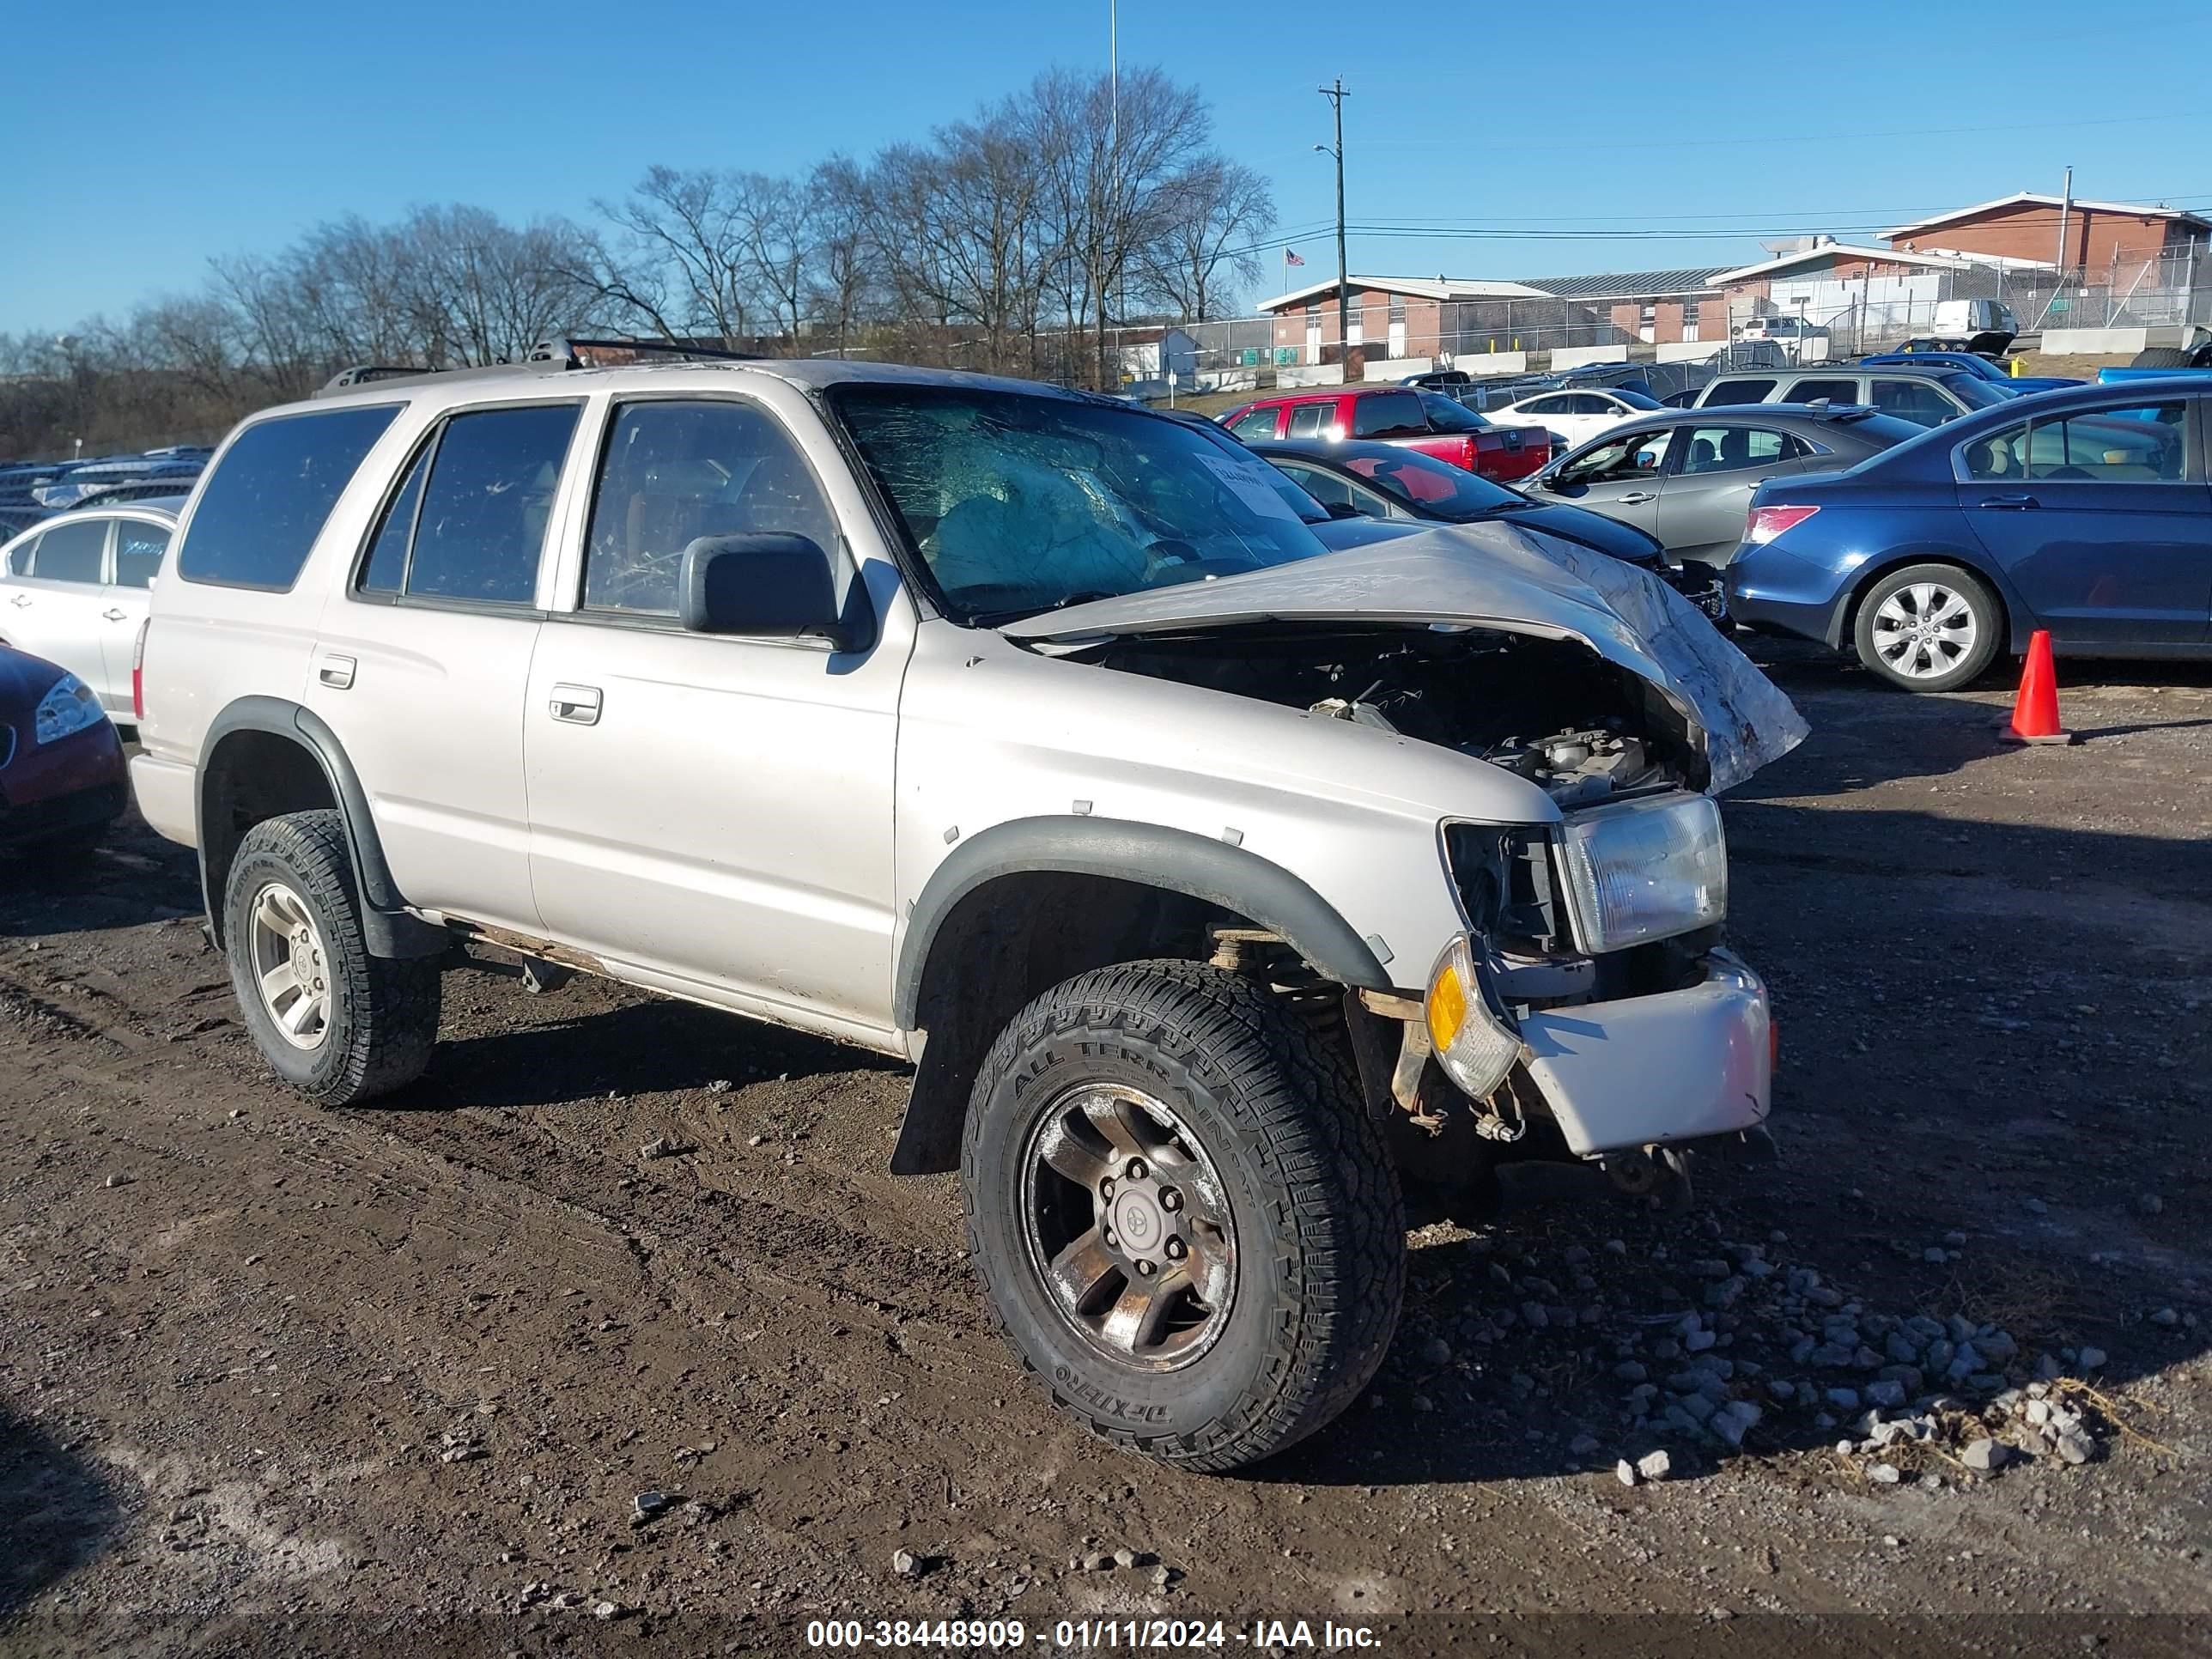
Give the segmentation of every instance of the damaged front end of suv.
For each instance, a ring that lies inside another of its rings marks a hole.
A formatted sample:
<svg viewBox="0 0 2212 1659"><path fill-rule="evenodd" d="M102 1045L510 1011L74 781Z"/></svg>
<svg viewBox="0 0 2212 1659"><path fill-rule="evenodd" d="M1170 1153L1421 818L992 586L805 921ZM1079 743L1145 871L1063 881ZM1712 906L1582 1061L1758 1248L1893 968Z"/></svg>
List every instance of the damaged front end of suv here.
<svg viewBox="0 0 2212 1659"><path fill-rule="evenodd" d="M1112 671L1262 702L1388 738L1370 762L1377 775L1409 744L1445 751L1530 785L1553 809L1538 818L1440 812L1434 830L1453 913L1421 984L1349 990L1347 1025L1370 1110L1401 1131L1401 1162L1486 1201L1500 1163L1534 1157L1596 1162L1626 1191L1686 1190L1690 1148L1765 1143L1774 1035L1762 981L1723 945L1729 866L1716 795L1801 742L1807 728L1783 695L1687 605L1646 574L1581 549L1499 531L1437 532L1242 579L1099 601L1008 626L1034 650Z"/></svg>

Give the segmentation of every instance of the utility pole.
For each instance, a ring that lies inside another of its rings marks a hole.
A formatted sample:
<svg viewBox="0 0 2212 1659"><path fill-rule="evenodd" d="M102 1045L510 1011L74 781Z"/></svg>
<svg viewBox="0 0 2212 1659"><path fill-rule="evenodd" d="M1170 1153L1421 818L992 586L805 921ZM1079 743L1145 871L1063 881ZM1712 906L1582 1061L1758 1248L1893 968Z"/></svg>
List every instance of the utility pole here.
<svg viewBox="0 0 2212 1659"><path fill-rule="evenodd" d="M1347 94L1339 75L1331 84L1316 89L1332 102L1334 121L1334 142L1333 146L1315 146L1334 155L1336 176L1336 243L1338 259L1338 303L1340 358L1348 362L1351 345L1349 338L1349 292L1346 258L1342 119L1342 100Z"/></svg>
<svg viewBox="0 0 2212 1659"><path fill-rule="evenodd" d="M2063 289L2068 263L2068 233L2070 208L2072 169L2069 165L2064 170L2057 251L2057 267L2059 286Z"/></svg>

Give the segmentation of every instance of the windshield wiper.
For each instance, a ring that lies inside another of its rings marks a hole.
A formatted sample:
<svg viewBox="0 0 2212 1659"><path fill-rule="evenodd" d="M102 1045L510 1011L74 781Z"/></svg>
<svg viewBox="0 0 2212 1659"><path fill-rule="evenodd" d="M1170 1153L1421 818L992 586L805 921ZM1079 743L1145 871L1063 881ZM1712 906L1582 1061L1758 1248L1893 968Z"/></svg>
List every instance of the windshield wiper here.
<svg viewBox="0 0 2212 1659"><path fill-rule="evenodd" d="M1097 600L1122 597L1121 593L1108 590L1086 590L1054 600L1050 604L973 613L969 619L975 625L993 628L1044 613Z"/></svg>

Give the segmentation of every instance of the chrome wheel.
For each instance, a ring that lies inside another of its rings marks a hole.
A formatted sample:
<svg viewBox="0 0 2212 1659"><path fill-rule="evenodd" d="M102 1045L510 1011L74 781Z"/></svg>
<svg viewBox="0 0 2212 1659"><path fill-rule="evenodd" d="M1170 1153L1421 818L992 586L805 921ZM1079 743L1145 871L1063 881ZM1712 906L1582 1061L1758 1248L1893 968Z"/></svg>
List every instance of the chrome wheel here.
<svg viewBox="0 0 2212 1659"><path fill-rule="evenodd" d="M257 894L251 908L252 961L258 997L278 1032L293 1046L305 1050L318 1048L328 1035L331 1005L331 972L322 937L307 905L292 889L280 883L269 883Z"/></svg>
<svg viewBox="0 0 2212 1659"><path fill-rule="evenodd" d="M1875 611L1871 633L1873 649L1888 668L1907 680L1929 680L1948 674L1973 652L1979 640L1980 626L1968 598L1957 589L1939 582L1923 580L1899 588L1883 599Z"/></svg>
<svg viewBox="0 0 2212 1659"><path fill-rule="evenodd" d="M1030 1262L1063 1319L1091 1345L1121 1364L1165 1371L1189 1364L1211 1347L1226 1322L1237 1285L1234 1222L1218 1176L1206 1153L1163 1103L1138 1091L1114 1085L1085 1084L1054 1100L1032 1133L1022 1161L1021 1219Z"/></svg>

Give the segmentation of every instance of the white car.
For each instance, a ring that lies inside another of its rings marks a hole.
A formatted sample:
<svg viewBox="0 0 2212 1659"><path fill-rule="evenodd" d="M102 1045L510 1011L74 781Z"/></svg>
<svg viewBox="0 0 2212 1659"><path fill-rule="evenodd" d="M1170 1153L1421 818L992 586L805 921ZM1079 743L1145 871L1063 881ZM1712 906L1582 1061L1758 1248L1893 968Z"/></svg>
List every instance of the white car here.
<svg viewBox="0 0 2212 1659"><path fill-rule="evenodd" d="M1662 409L1664 405L1641 393L1623 388L1596 388L1586 390L1545 392L1486 413L1493 425L1547 428L1565 441L1565 447L1578 446L1618 423Z"/></svg>
<svg viewBox="0 0 2212 1659"><path fill-rule="evenodd" d="M0 642L57 663L92 687L106 711L128 723L132 712L132 672L138 631L148 616L149 588L166 554L184 497L180 496L70 512L46 520L0 547Z"/></svg>

